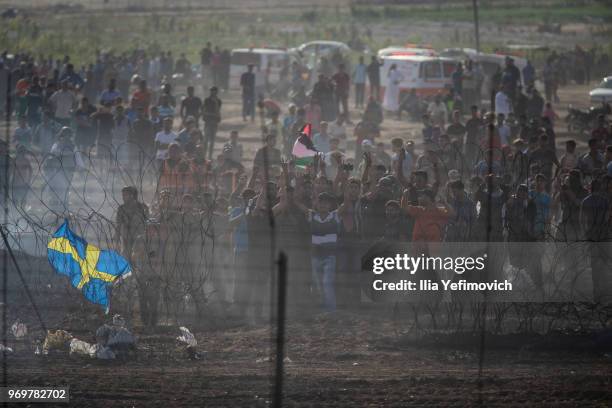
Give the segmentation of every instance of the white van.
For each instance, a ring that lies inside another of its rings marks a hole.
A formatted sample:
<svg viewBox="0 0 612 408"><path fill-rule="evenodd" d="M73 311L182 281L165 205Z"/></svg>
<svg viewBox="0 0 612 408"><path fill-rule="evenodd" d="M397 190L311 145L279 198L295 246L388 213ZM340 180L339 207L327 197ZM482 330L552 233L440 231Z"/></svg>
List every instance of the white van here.
<svg viewBox="0 0 612 408"><path fill-rule="evenodd" d="M411 55L389 55L382 58L383 66L381 66L381 85L384 89L387 84L387 72L394 63L404 79L400 82L400 94L415 89L418 96L429 96L441 93L447 93L452 86L451 76L456 67L458 60L451 58Z"/></svg>
<svg viewBox="0 0 612 408"><path fill-rule="evenodd" d="M415 47L389 46L378 51L377 55L379 59L390 56L412 56L416 55L423 56L437 56L437 52L431 48L419 47Z"/></svg>
<svg viewBox="0 0 612 408"><path fill-rule="evenodd" d="M264 88L266 83L266 77L269 84L275 84L279 82L281 72L285 66L289 69L291 62L290 53L285 50L269 48L242 48L231 50L230 81L229 85L231 89L235 89L240 88L240 78L243 73L246 72L249 64L253 64L256 81L256 89L260 90Z"/></svg>

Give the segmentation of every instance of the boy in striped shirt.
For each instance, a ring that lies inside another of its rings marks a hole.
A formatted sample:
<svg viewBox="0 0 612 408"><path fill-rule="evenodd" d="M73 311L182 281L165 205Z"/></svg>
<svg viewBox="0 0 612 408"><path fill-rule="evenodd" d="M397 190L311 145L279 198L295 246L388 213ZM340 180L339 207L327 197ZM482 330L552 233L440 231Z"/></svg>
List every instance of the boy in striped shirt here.
<svg viewBox="0 0 612 408"><path fill-rule="evenodd" d="M318 294L322 297L325 310L329 312L335 311L336 307L335 287L336 257L337 244L340 221L336 210L332 210L336 205L336 200L330 193L324 192L318 195L317 205L316 211L309 211L308 218L311 226L312 252L312 273L313 285Z"/></svg>

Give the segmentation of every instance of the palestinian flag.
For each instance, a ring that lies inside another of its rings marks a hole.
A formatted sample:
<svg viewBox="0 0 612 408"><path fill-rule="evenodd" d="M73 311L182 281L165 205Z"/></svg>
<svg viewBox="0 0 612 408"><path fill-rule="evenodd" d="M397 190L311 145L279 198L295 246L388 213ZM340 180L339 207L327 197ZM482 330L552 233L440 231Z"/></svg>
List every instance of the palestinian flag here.
<svg viewBox="0 0 612 408"><path fill-rule="evenodd" d="M293 146L292 154L294 157L296 167L304 168L313 163L313 159L318 153L315 148L312 139L312 125L308 122L299 132L299 136Z"/></svg>

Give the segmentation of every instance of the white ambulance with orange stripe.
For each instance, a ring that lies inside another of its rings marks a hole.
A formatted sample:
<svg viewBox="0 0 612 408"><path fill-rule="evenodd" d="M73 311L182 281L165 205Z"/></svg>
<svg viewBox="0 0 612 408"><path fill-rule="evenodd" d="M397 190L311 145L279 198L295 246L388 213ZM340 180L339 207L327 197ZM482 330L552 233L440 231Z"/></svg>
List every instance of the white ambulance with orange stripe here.
<svg viewBox="0 0 612 408"><path fill-rule="evenodd" d="M386 89L387 81L387 74L392 64L396 65L403 78L399 85L401 94L415 89L418 96L429 96L441 93L447 93L452 86L451 76L460 60L453 58L432 56L416 55L404 55L400 53L391 53L381 57L382 64L380 73L381 79L381 87Z"/></svg>

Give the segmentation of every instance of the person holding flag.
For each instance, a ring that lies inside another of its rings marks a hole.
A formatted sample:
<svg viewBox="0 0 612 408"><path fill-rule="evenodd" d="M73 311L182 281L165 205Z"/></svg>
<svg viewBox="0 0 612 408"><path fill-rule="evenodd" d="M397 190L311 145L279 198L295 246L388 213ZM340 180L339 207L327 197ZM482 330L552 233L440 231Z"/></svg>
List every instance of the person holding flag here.
<svg viewBox="0 0 612 408"><path fill-rule="evenodd" d="M306 123L299 132L299 135L295 142L292 150L292 154L294 158L295 166L298 168L304 169L308 166L312 165L315 157L319 154L314 145L312 138L312 126L310 123Z"/></svg>

